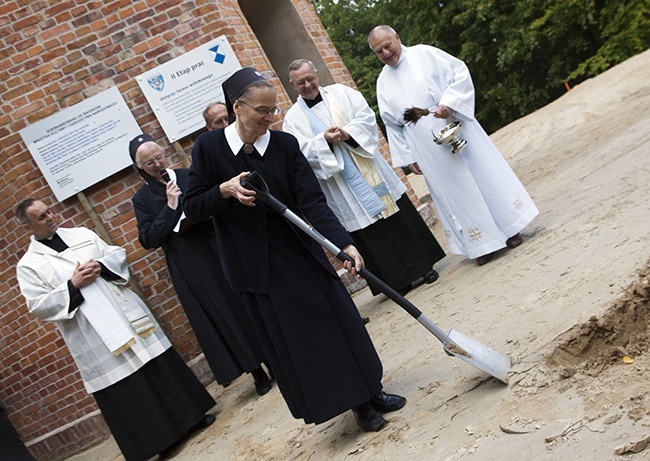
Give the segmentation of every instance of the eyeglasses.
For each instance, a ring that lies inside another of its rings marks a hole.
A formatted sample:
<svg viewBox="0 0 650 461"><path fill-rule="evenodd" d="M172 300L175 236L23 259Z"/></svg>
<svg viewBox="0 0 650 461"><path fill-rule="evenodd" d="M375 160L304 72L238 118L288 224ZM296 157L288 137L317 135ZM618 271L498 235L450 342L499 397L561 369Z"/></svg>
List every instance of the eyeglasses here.
<svg viewBox="0 0 650 461"><path fill-rule="evenodd" d="M317 78L316 76L309 76L302 80L296 81L295 83L298 87L302 87L306 85L307 84L313 85L316 82Z"/></svg>
<svg viewBox="0 0 650 461"><path fill-rule="evenodd" d="M245 105L249 107L261 115L272 115L274 116L279 114L281 109L277 106L274 107L269 109L263 106L257 107L252 106L244 101L242 100L236 100L240 103Z"/></svg>
<svg viewBox="0 0 650 461"><path fill-rule="evenodd" d="M144 163L142 163L140 164L147 167L151 167L155 165L155 163L161 163L164 158L164 154L160 154L153 159Z"/></svg>

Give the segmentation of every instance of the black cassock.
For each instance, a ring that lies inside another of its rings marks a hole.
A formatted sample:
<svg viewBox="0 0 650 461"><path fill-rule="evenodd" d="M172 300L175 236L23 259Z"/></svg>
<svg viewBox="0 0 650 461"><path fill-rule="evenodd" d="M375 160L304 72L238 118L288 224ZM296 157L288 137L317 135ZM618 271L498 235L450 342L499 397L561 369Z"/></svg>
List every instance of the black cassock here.
<svg viewBox="0 0 650 461"><path fill-rule="evenodd" d="M396 202L400 211L387 218L379 220L365 228L351 233L358 249L364 259L367 269L394 289L399 290L405 288L431 270L434 264L444 257L445 253L406 194ZM369 283L373 295L379 294L381 289Z"/></svg>
<svg viewBox="0 0 650 461"><path fill-rule="evenodd" d="M381 389L382 365L353 302L320 246L260 201L253 207L245 206L235 199L223 200L218 185L245 171L258 170L265 177L271 193L296 213L303 216L322 234L338 246L343 247L353 241L329 208L314 174L293 136L279 131L270 131L270 142L262 158L257 152L245 154L243 150L234 155L227 142L223 130L215 130L201 135L195 144L184 203L189 219L201 219L213 215L220 252L226 276L235 290L239 291L261 339L279 387L294 417L303 418L306 423L321 423L347 410L366 402Z"/></svg>
<svg viewBox="0 0 650 461"><path fill-rule="evenodd" d="M139 232L139 240L143 247L148 249L162 247L165 253L169 271L176 292L217 382L223 384L232 381L243 373L257 369L265 357L258 337L238 294L232 291L224 276L219 257L213 224L209 219L193 224L180 234L173 230L182 213L182 205L174 211L166 205L165 184L150 179L132 198ZM187 169L177 169L176 173L178 185L183 192L187 189Z"/></svg>
<svg viewBox="0 0 650 461"><path fill-rule="evenodd" d="M0 401L0 459L8 461L36 461L24 444L19 435L16 429L11 422L6 413L6 409Z"/></svg>

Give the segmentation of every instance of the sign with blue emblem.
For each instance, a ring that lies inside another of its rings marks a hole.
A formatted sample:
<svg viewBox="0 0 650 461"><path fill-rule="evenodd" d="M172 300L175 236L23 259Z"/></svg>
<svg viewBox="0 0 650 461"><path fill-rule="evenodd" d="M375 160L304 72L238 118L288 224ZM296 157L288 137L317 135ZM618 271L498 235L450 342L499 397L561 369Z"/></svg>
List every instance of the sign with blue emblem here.
<svg viewBox="0 0 650 461"><path fill-rule="evenodd" d="M148 78L147 81L151 87L153 89L157 91L162 92L164 89L165 83L164 78L161 74L157 74L153 76Z"/></svg>
<svg viewBox="0 0 650 461"><path fill-rule="evenodd" d="M239 62L225 36L221 36L136 77L137 82L170 142L175 142L205 127L205 122L201 114L207 106L215 102L225 102L221 85L230 75L241 67Z"/></svg>

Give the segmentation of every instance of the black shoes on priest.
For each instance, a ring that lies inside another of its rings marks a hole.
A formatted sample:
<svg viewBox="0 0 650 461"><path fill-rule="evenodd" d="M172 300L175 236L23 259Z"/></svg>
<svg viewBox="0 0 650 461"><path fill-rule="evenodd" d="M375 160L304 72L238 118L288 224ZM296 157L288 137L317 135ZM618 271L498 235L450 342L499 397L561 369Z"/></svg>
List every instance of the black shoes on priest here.
<svg viewBox="0 0 650 461"><path fill-rule="evenodd" d="M194 433L204 429L213 424L216 419L215 415L209 414L205 414L203 418L196 424L179 440L173 444L169 447L161 451L158 455L157 461L161 461L166 460L173 457L180 449L184 445L186 441L188 436Z"/></svg>
<svg viewBox="0 0 650 461"><path fill-rule="evenodd" d="M439 279L439 274L436 270L432 269L422 276L423 283L430 284ZM413 289L413 284L411 283L406 286L406 287L396 290L400 295L404 296Z"/></svg>
<svg viewBox="0 0 650 461"><path fill-rule="evenodd" d="M190 433L198 431L206 428L212 424L216 419L215 415L210 414L206 414L201 421L194 426L190 429Z"/></svg>
<svg viewBox="0 0 650 461"><path fill-rule="evenodd" d="M253 376L254 380L255 388L258 395L262 396L266 394L270 391L272 387L271 378L269 378L261 366L259 368L251 372Z"/></svg>
<svg viewBox="0 0 650 461"><path fill-rule="evenodd" d="M432 269L425 274L423 276L423 281L428 284L435 282L439 277L439 273L435 270Z"/></svg>
<svg viewBox="0 0 650 461"><path fill-rule="evenodd" d="M369 432L378 431L386 424L386 420L383 418L382 413L392 412L402 408L406 403L406 398L398 395L386 393L382 391L377 394L368 402L353 409L354 415L357 422L364 432Z"/></svg>

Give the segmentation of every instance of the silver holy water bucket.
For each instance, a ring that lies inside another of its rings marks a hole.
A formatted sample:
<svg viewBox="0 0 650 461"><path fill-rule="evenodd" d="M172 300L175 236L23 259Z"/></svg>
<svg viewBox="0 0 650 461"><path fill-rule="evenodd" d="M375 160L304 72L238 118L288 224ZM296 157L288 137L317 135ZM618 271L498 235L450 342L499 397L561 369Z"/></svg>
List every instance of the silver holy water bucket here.
<svg viewBox="0 0 650 461"><path fill-rule="evenodd" d="M436 144L441 145L449 142L451 149L453 155L459 152L467 145L467 141L458 137L459 134L462 128L460 121L455 121L445 126L440 132L436 134L433 128L433 123L431 126L431 130Z"/></svg>

